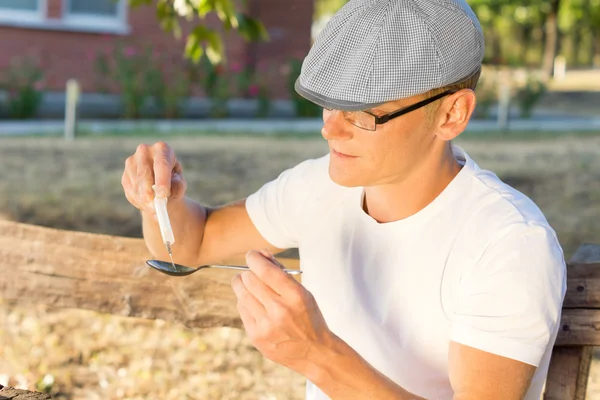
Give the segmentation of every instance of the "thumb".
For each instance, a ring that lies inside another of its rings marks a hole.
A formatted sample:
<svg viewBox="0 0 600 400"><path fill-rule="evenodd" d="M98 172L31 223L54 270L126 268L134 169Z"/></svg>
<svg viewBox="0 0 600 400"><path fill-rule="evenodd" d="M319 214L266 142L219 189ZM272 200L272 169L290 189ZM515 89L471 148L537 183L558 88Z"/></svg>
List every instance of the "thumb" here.
<svg viewBox="0 0 600 400"><path fill-rule="evenodd" d="M268 249L261 249L260 252L260 254L282 269L284 269L284 267L273 255Z"/></svg>

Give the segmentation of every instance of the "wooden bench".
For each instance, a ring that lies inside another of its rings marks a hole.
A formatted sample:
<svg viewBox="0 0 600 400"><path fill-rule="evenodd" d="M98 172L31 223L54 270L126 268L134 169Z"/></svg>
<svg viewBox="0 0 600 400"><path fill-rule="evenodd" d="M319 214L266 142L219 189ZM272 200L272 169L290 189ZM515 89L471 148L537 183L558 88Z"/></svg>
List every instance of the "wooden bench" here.
<svg viewBox="0 0 600 400"><path fill-rule="evenodd" d="M553 351L547 378L544 400L582 400L586 398L586 392L593 352L593 346L600 346L600 245L590 244L584 244L577 251L571 259L567 267L567 291L563 305L561 327Z"/></svg>
<svg viewBox="0 0 600 400"><path fill-rule="evenodd" d="M64 231L0 220L0 265L4 266L0 281L0 298L7 302L26 304L40 303L61 308L77 308L118 315L153 319L157 318L191 327L242 327L235 305L235 298L230 287L231 272L212 269L190 279L169 277L154 271L145 265L148 252L142 240L78 232ZM561 327L551 359L544 400L576 400L585 399L593 346L600 345L600 245L583 244L568 263L568 287L563 309ZM293 259L282 259L283 264L291 268L297 267L298 261ZM0 389L0 400L7 389ZM37 400L49 397L29 397Z"/></svg>

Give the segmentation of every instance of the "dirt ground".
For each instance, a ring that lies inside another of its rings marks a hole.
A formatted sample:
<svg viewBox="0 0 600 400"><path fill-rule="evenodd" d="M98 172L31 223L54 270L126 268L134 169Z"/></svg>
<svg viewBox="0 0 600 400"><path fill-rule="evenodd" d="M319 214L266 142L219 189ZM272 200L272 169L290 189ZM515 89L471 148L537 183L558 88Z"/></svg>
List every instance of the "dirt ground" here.
<svg viewBox="0 0 600 400"><path fill-rule="evenodd" d="M263 358L250 344L241 330L229 329L191 330L169 323L120 317L79 310L53 310L41 305L33 307L16 306L0 303L0 382L35 390L47 386L55 399L303 399L305 379ZM140 237L140 223L137 211L125 201L120 184L124 161L140 142L150 143L155 140L109 138L83 139L71 144L49 138L13 139L0 139L0 217L57 228ZM490 169L537 202L557 232L568 258L582 242L600 243L600 230L597 224L600 216L600 137L568 137L552 140L457 140L481 167ZM216 205L246 196L285 169L308 157L317 157L327 152L325 141L317 139L296 139L209 137L181 137L168 140L175 149L184 166L190 196L208 205ZM600 371L596 360L589 386L589 399L600 399Z"/></svg>

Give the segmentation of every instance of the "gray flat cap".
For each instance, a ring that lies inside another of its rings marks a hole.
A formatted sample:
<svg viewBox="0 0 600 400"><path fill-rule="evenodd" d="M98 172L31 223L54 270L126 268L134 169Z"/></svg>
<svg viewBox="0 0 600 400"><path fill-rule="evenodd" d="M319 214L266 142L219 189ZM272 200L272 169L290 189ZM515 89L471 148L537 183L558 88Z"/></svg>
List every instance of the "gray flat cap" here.
<svg viewBox="0 0 600 400"><path fill-rule="evenodd" d="M302 96L323 107L349 111L361 110L375 107L384 103L416 95L460 81L475 73L481 65L484 53L484 40L480 23L471 9L464 0L351 0L331 18L317 38L303 63L301 73L295 84L296 91Z"/></svg>

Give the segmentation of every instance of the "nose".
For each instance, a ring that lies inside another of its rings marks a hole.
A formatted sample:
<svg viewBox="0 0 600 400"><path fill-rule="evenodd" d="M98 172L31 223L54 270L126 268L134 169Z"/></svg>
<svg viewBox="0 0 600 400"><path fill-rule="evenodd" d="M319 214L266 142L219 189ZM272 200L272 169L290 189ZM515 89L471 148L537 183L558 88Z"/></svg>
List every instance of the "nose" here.
<svg viewBox="0 0 600 400"><path fill-rule="evenodd" d="M351 129L349 126L350 125L345 119L342 111L331 110L333 111L324 111L323 117L324 123L321 133L324 139L328 140L349 140L353 137Z"/></svg>

